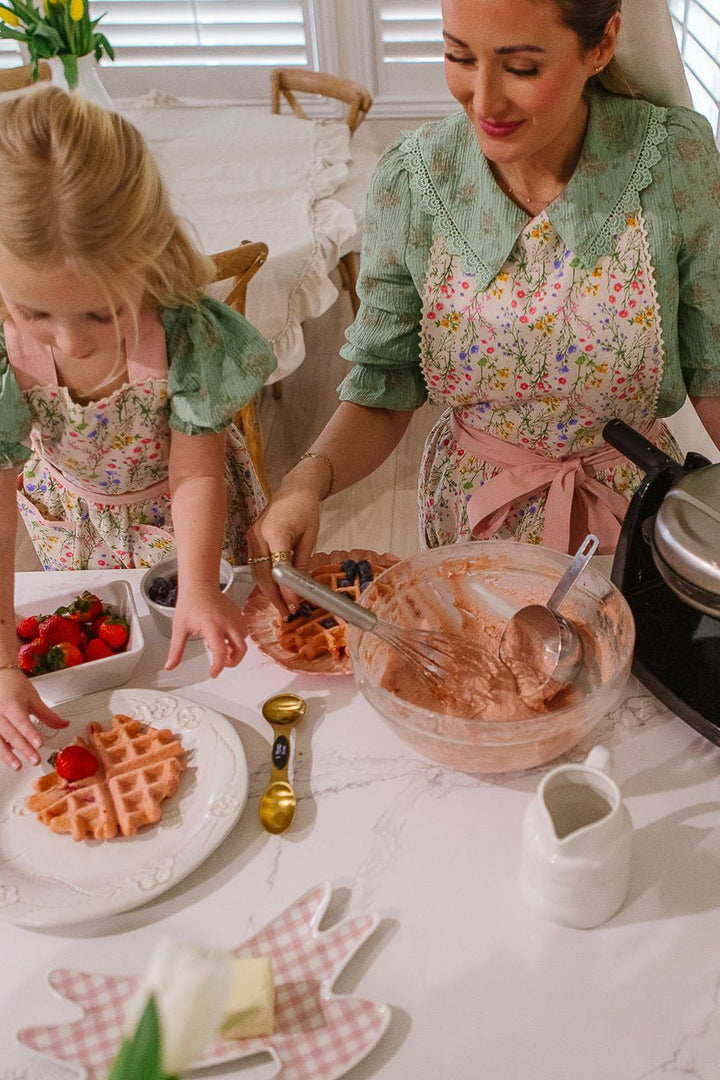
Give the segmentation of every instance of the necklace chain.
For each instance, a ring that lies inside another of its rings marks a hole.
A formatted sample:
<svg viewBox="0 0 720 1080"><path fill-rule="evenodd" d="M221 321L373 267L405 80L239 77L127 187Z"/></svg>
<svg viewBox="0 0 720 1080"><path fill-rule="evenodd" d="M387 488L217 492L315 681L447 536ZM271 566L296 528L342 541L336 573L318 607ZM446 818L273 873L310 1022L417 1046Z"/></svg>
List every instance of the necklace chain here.
<svg viewBox="0 0 720 1080"><path fill-rule="evenodd" d="M553 195L550 199L545 200L543 197L539 197L528 195L512 187L504 177L500 177L500 181L501 185L509 195L518 197L523 202L529 205L533 203L543 203L547 205L560 195L566 185L563 183Z"/></svg>

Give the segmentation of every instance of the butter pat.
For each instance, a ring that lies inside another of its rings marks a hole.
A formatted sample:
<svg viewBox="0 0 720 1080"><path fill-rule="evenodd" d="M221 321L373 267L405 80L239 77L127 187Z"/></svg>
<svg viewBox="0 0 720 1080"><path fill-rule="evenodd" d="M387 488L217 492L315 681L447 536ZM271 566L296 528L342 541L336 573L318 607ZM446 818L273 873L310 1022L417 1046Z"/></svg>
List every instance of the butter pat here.
<svg viewBox="0 0 720 1080"><path fill-rule="evenodd" d="M238 1039L270 1035L274 1030L275 985L270 957L234 957L231 978L231 983L225 1017L220 1028L220 1035L226 1039Z"/></svg>

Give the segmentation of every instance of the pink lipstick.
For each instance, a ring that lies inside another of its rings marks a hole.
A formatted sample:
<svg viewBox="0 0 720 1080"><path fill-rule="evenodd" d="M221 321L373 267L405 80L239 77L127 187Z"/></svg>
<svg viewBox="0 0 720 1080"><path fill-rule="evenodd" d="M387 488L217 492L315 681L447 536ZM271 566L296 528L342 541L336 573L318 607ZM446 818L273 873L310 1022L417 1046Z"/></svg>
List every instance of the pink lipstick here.
<svg viewBox="0 0 720 1080"><path fill-rule="evenodd" d="M501 123L478 119L477 123L481 130L490 137L503 138L514 134L522 125L523 121Z"/></svg>

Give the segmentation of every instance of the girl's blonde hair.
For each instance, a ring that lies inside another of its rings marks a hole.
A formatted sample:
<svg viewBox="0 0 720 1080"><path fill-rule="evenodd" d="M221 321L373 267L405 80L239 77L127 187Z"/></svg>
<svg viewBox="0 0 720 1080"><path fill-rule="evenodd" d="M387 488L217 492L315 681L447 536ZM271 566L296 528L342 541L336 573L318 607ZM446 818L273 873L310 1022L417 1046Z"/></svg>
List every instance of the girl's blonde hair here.
<svg viewBox="0 0 720 1080"><path fill-rule="evenodd" d="M213 279L214 264L193 245L171 206L161 174L140 132L121 116L53 86L43 86L0 105L0 242L10 254L26 264L60 262L79 277L87 276L97 282L109 296L123 298L132 287L143 286L145 303L160 307L197 304L205 285Z"/></svg>

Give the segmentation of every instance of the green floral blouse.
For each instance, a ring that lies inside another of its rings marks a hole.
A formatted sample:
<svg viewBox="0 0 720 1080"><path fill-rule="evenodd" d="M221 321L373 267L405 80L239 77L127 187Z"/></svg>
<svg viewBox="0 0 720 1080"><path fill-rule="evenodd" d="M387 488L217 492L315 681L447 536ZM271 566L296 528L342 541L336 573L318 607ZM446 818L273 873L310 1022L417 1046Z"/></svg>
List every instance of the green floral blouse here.
<svg viewBox="0 0 720 1080"><path fill-rule="evenodd" d="M276 357L262 335L242 316L221 302L212 298L203 298L198 308L182 307L160 311L160 317L165 330L168 361L169 426L185 434L198 434L225 429L230 423L236 411L250 400L277 365ZM8 360L4 334L0 328L0 468L16 467L28 460L31 454L28 444L33 418L24 393L20 390Z"/></svg>
<svg viewBox="0 0 720 1080"><path fill-rule="evenodd" d="M588 128L580 161L563 194L546 209L548 219L574 257L590 271L599 258L612 252L629 214L642 209L655 278L665 355L657 412L666 417L681 407L686 396L720 396L720 157L707 120L685 108L663 109L644 102L595 93L591 98ZM358 294L363 302L341 354L355 365L339 389L340 398L371 406L405 410L419 407L429 396L420 365L420 329L423 291L434 237L442 234L448 253L461 256L480 289L486 289L501 272L529 219L496 185L466 114L458 113L405 134L382 156L369 191Z"/></svg>

